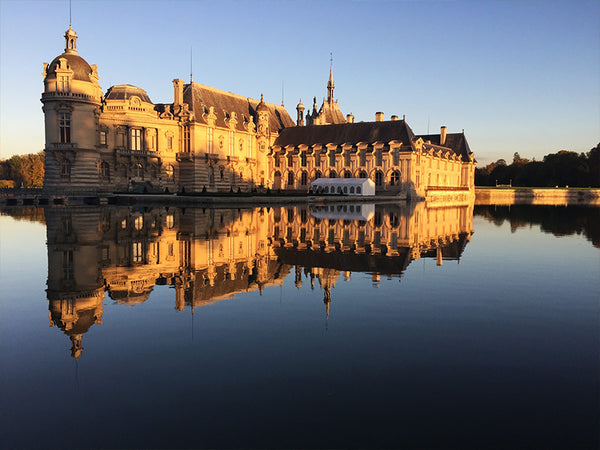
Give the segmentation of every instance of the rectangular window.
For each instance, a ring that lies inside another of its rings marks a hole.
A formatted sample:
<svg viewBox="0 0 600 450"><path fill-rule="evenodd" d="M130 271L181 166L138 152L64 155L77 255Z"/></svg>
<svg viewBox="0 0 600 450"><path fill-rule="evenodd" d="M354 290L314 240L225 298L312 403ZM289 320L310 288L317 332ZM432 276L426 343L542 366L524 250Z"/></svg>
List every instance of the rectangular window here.
<svg viewBox="0 0 600 450"><path fill-rule="evenodd" d="M142 263L143 261L143 247L142 242L133 242L132 245L132 252L133 262L136 263Z"/></svg>
<svg viewBox="0 0 600 450"><path fill-rule="evenodd" d="M167 148L170 150L172 150L173 146L173 138L172 136L168 136L167 139Z"/></svg>
<svg viewBox="0 0 600 450"><path fill-rule="evenodd" d="M394 166L398 166L400 163L399 152L399 148L395 148L393 151L393 164Z"/></svg>
<svg viewBox="0 0 600 450"><path fill-rule="evenodd" d="M383 162L382 153L382 149L378 149L377 151L376 149L376 166L381 167Z"/></svg>
<svg viewBox="0 0 600 450"><path fill-rule="evenodd" d="M361 167L366 167L366 153L365 151L361 151L359 154L359 162Z"/></svg>
<svg viewBox="0 0 600 450"><path fill-rule="evenodd" d="M133 150L142 150L142 130L140 129L131 129L131 145L130 149Z"/></svg>
<svg viewBox="0 0 600 450"><path fill-rule="evenodd" d="M73 250L63 251L63 280L74 280L74 269Z"/></svg>
<svg viewBox="0 0 600 450"><path fill-rule="evenodd" d="M106 146L107 144L107 132L105 131L100 131L100 145L102 146Z"/></svg>
<svg viewBox="0 0 600 450"><path fill-rule="evenodd" d="M313 241L316 243L320 242L320 230L317 228L315 228L314 231L314 237Z"/></svg>
<svg viewBox="0 0 600 450"><path fill-rule="evenodd" d="M351 165L351 153L350 151L346 151L344 154L344 161L345 167L350 167Z"/></svg>
<svg viewBox="0 0 600 450"><path fill-rule="evenodd" d="M61 92L69 92L70 90L69 81L69 77L67 76L60 76L59 79L59 83L58 90Z"/></svg>
<svg viewBox="0 0 600 450"><path fill-rule="evenodd" d="M316 151L314 155L314 163L316 167L319 167L321 164L321 156L320 151Z"/></svg>
<svg viewBox="0 0 600 450"><path fill-rule="evenodd" d="M331 150L329 154L329 165L333 167L335 167L336 163L336 154L335 150Z"/></svg>
<svg viewBox="0 0 600 450"><path fill-rule="evenodd" d="M307 157L306 152L302 152L301 155L301 166L303 167L307 167Z"/></svg>
<svg viewBox="0 0 600 450"><path fill-rule="evenodd" d="M61 143L70 143L71 141L70 127L71 123L71 113L62 113L62 111L59 115L59 135Z"/></svg>
<svg viewBox="0 0 600 450"><path fill-rule="evenodd" d="M189 152L190 150L190 130L189 126L185 126L183 132L183 138L184 152Z"/></svg>
<svg viewBox="0 0 600 450"><path fill-rule="evenodd" d="M275 155L274 160L275 167L280 167L280 159L279 155Z"/></svg>
<svg viewBox="0 0 600 450"><path fill-rule="evenodd" d="M293 167L293 155L291 154L289 154L287 159L287 163L288 167Z"/></svg>
<svg viewBox="0 0 600 450"><path fill-rule="evenodd" d="M211 128L207 128L207 152L210 154L212 154L213 150L213 129Z"/></svg>

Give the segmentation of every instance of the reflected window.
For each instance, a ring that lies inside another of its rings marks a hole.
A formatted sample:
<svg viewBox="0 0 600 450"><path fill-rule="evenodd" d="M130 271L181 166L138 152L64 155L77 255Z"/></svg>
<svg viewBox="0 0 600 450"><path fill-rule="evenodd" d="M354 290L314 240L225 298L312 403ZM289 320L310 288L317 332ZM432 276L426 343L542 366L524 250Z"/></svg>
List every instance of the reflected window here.
<svg viewBox="0 0 600 450"><path fill-rule="evenodd" d="M134 219L134 226L136 230L141 230L143 227L144 219L143 221L143 216L139 216Z"/></svg>
<svg viewBox="0 0 600 450"><path fill-rule="evenodd" d="M142 242L133 242L132 245L132 258L134 263L142 263L143 261L143 247Z"/></svg>

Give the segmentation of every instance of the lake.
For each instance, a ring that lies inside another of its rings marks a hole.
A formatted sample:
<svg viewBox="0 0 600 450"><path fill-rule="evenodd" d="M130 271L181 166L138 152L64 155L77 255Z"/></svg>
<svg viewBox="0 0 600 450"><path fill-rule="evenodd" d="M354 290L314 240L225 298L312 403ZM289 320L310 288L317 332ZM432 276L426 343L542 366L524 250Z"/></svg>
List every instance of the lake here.
<svg viewBox="0 0 600 450"><path fill-rule="evenodd" d="M348 204L244 209L220 209L143 207L57 207L3 210L0 231L0 446L12 448L366 448L598 448L599 389L600 207L429 205L422 203L393 205Z"/></svg>

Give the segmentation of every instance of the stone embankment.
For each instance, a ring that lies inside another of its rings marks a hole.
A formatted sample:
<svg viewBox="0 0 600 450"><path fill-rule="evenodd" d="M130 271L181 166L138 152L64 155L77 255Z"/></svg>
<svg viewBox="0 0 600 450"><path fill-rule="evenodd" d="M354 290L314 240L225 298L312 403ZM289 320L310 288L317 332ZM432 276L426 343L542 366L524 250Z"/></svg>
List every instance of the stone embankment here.
<svg viewBox="0 0 600 450"><path fill-rule="evenodd" d="M600 206L600 189L555 188L476 188L475 193L475 205L505 205L520 204L543 205L585 205Z"/></svg>

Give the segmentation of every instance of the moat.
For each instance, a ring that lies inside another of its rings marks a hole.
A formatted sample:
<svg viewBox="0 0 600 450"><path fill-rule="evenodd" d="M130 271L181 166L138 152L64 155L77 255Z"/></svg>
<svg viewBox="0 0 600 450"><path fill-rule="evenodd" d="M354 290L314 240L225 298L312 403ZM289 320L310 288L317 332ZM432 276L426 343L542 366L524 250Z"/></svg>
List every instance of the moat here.
<svg viewBox="0 0 600 450"><path fill-rule="evenodd" d="M54 206L3 210L0 219L0 353L2 357L0 427L1 447L15 448L597 448L600 393L599 373L600 207L514 205L510 206L436 205L423 202L412 204L341 204L268 206L237 209L151 206Z"/></svg>

